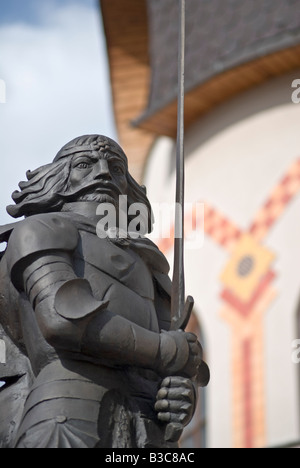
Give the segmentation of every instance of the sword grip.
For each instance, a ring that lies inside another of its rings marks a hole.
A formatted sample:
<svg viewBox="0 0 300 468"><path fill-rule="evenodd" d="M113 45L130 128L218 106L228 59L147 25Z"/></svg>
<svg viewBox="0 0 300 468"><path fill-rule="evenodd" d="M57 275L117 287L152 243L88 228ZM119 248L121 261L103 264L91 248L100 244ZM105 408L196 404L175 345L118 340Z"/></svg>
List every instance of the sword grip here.
<svg viewBox="0 0 300 468"><path fill-rule="evenodd" d="M180 330L180 329L184 331L189 322L194 305L194 300L192 296L188 296L185 305L184 310L179 320L173 323L174 328L172 327L173 330ZM169 423L166 428L165 433L165 439L167 442L174 443L178 442L180 438L184 428L183 424L177 423Z"/></svg>
<svg viewBox="0 0 300 468"><path fill-rule="evenodd" d="M174 443L178 442L182 434L184 427L182 424L178 423L169 423L166 428L165 434L165 438L166 442Z"/></svg>

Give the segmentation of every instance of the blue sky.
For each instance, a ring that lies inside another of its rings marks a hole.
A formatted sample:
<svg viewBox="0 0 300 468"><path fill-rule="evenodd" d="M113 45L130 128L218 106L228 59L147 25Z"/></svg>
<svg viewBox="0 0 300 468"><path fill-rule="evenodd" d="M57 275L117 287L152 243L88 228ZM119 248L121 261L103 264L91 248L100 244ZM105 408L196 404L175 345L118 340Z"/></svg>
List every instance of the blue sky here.
<svg viewBox="0 0 300 468"><path fill-rule="evenodd" d="M48 8L56 8L64 4L65 6L70 5L74 5L75 3L92 8L97 8L98 4L97 0L0 0L1 13L0 18L0 24L19 22L25 22L29 24L39 24L43 19L40 9L41 4L48 4Z"/></svg>
<svg viewBox="0 0 300 468"><path fill-rule="evenodd" d="M11 193L16 190L19 182L25 178L26 171L51 162L60 148L74 137L91 133L101 133L116 138L116 133L111 104L111 93L105 43L98 0L0 0L0 84L4 82L6 86L5 104L1 102L1 86L0 90L0 157L1 161L0 184L0 225L13 221L6 213L6 206L11 203Z"/></svg>

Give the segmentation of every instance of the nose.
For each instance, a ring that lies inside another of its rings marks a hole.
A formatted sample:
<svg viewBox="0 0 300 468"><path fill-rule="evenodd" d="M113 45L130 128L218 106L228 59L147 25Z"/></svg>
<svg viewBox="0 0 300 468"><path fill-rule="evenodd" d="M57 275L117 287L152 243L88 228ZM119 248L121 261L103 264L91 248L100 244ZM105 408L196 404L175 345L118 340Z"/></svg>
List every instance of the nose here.
<svg viewBox="0 0 300 468"><path fill-rule="evenodd" d="M100 179L111 179L111 176L108 164L109 163L105 160L100 159L96 166L95 167L95 174L94 178L95 180Z"/></svg>

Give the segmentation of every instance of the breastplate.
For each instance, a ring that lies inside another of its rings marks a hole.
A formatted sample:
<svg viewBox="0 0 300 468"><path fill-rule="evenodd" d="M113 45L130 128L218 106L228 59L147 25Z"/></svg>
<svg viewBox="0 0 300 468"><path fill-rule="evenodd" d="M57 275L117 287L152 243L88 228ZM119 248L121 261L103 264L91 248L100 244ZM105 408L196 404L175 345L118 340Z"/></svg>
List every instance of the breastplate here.
<svg viewBox="0 0 300 468"><path fill-rule="evenodd" d="M109 310L114 313L122 316L147 329L158 332L159 330L158 322L154 304L154 289L152 275L148 267L138 254L130 248L123 249L106 239L100 239L96 236L87 232L81 232L79 245L75 255L75 270L78 275L88 280L92 288L94 296L99 300L109 301Z"/></svg>

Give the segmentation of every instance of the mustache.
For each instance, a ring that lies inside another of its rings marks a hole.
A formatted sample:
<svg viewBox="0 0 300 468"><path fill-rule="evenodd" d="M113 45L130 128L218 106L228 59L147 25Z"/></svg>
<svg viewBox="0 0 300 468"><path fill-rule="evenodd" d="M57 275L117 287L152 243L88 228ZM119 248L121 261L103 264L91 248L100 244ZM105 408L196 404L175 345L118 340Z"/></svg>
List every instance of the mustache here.
<svg viewBox="0 0 300 468"><path fill-rule="evenodd" d="M87 185L74 190L67 189L67 191L63 194L61 195L65 198L68 198L76 196L80 196L85 195L97 190L98 189L102 189L114 192L114 193L119 196L123 194L122 193L119 187L112 182L111 181L99 180L95 180L94 182L90 183Z"/></svg>

